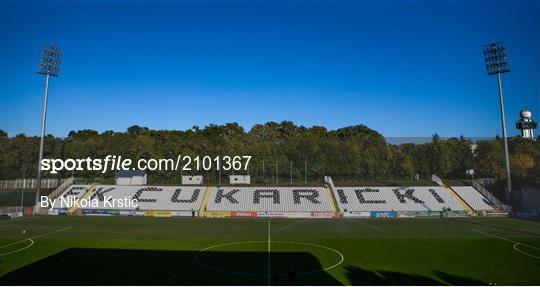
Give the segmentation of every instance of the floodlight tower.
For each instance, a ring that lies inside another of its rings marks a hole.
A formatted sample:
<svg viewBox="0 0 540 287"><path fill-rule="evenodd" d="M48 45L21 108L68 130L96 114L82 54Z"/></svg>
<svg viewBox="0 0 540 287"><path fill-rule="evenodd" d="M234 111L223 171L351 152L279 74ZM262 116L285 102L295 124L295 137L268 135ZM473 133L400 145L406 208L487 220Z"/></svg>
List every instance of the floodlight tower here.
<svg viewBox="0 0 540 287"><path fill-rule="evenodd" d="M37 210L37 206L38 207L41 188L41 162L43 158L44 144L45 131L46 125L46 121L47 103L48 95L49 77L58 77L59 75L61 60L62 55L61 50L58 46L52 45L47 46L42 49L40 68L37 73L45 76L45 88L43 109L42 118L41 134L40 143L39 155L37 179L36 202L36 208L33 210Z"/></svg>
<svg viewBox="0 0 540 287"><path fill-rule="evenodd" d="M507 137L503 95L502 81L501 74L510 72L509 63L505 52L505 48L502 42L494 42L484 46L484 58L488 75L497 75L498 81L498 87L500 102L500 106L502 127L504 148L506 180L506 199L509 204L511 201L511 197L510 195L512 191L510 169L509 161Z"/></svg>

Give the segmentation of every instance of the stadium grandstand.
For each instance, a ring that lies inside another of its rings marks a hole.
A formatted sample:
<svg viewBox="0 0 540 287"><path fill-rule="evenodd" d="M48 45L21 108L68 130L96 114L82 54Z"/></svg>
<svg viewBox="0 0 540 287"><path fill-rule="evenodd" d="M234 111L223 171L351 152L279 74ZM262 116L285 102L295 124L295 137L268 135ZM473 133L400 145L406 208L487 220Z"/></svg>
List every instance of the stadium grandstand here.
<svg viewBox="0 0 540 287"><path fill-rule="evenodd" d="M56 198L52 200L47 213L51 215L75 214L80 215L111 215L170 216L231 217L283 217L300 218L323 217L404 217L439 216L470 216L502 213L493 203L472 186L381 186L335 187L331 179L324 186L312 187L276 187L230 186L223 187L209 186L157 186L135 185L71 185ZM127 199L135 203L113 204Z"/></svg>

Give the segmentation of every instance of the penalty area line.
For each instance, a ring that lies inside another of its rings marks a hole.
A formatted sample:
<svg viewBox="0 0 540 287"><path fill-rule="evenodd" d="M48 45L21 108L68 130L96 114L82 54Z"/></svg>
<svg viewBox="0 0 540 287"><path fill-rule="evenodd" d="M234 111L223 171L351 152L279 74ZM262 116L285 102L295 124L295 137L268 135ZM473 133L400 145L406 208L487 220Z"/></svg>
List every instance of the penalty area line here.
<svg viewBox="0 0 540 287"><path fill-rule="evenodd" d="M12 243L1 246L0 245L0 249L14 245L30 240L31 240L39 238L53 234L67 230L72 228L74 227L70 226L65 228L64 228L50 232L43 234L20 240Z"/></svg>
<svg viewBox="0 0 540 287"><path fill-rule="evenodd" d="M506 241L512 243L514 243L513 248L516 251L522 254L536 259L540 259L540 257L527 253L517 248L518 244L535 250L540 251L540 248L530 245L513 240L499 236L478 230L472 229L472 231L498 239Z"/></svg>
<svg viewBox="0 0 540 287"><path fill-rule="evenodd" d="M517 248L518 245L524 245L520 243L517 243L513 245L514 250L516 250L518 252L523 254L540 260L540 257L527 253Z"/></svg>
<svg viewBox="0 0 540 287"><path fill-rule="evenodd" d="M30 241L30 244L22 248L15 250L3 253L0 253L0 257L3 256L13 254L24 250L31 247L34 243L35 242L31 239L28 239L24 241Z"/></svg>
<svg viewBox="0 0 540 287"><path fill-rule="evenodd" d="M274 230L274 233L278 232L285 229L298 224L303 223L310 220L309 218L305 218L307 219L300 220L286 225L281 227Z"/></svg>

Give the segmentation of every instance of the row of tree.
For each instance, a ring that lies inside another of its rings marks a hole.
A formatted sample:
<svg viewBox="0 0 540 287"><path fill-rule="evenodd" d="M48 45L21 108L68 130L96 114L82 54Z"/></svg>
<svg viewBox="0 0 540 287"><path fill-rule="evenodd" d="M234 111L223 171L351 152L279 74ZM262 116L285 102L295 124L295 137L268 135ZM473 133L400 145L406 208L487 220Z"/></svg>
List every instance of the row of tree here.
<svg viewBox="0 0 540 287"><path fill-rule="evenodd" d="M236 174L250 173L255 181L288 181L291 175L294 181L320 181L324 175L331 175L338 181L410 180L417 174L427 180L433 173L443 178L463 179L467 170L473 169L478 177L490 177L500 180L504 178L503 148L501 139L483 140L473 143L464 137L442 140L436 134L430 143L393 145L387 143L381 134L362 125L331 130L318 126L308 128L285 121L280 123L272 122L253 126L248 132L235 123L208 126L204 128L194 127L186 131L152 130L144 127L132 126L125 132L106 131L102 133L91 130L71 131L66 139L47 135L44 154L46 158L74 159L93 158L103 158L107 155L118 155L135 160L142 158L169 158L176 159L177 155L201 156L252 155L248 171ZM39 145L39 137L28 137L22 134L10 137L0 129L0 179L32 177L36 174ZM540 137L533 141L517 137L509 140L510 158L513 179L516 186L540 186ZM179 183L180 171L155 171L148 174L150 181L157 183ZM114 178L114 172L100 173L86 170L73 172L76 177L92 178L101 177ZM191 172L205 175L207 180L216 180L218 173L215 168L211 171ZM67 177L73 175L71 171L58 172L55 177ZM232 172L222 171L222 177ZM44 177L54 177L46 172Z"/></svg>

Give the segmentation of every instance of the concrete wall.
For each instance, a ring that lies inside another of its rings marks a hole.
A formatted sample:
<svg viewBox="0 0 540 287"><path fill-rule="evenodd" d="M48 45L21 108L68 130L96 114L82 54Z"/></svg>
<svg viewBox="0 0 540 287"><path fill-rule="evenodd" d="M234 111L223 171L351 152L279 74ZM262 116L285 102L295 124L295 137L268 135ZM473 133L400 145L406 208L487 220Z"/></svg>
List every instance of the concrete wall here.
<svg viewBox="0 0 540 287"><path fill-rule="evenodd" d="M513 191L515 193L513 197L514 207L517 212L530 213L536 217L540 217L540 189L534 188L525 188L525 189Z"/></svg>

